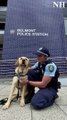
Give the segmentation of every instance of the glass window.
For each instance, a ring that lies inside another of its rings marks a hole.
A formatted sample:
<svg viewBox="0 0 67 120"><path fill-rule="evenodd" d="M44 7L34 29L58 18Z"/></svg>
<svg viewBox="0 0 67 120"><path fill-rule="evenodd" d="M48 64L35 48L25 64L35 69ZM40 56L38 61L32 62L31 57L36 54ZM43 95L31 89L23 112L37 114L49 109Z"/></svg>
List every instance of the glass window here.
<svg viewBox="0 0 67 120"><path fill-rule="evenodd" d="M5 23L0 23L0 30L4 30L5 28Z"/></svg>
<svg viewBox="0 0 67 120"><path fill-rule="evenodd" d="M67 35L67 18L64 19L65 29L65 35Z"/></svg>
<svg viewBox="0 0 67 120"><path fill-rule="evenodd" d="M0 0L0 6L7 6L7 1L9 0Z"/></svg>

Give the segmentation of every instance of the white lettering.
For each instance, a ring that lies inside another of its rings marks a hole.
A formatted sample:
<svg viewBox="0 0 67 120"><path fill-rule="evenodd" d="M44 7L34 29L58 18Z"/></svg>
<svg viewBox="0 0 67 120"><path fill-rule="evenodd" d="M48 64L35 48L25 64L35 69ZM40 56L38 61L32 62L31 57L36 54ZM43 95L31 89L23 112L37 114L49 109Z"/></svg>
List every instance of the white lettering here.
<svg viewBox="0 0 67 120"><path fill-rule="evenodd" d="M56 8L65 8L65 1L61 2L55 2L54 0L53 5L53 7Z"/></svg>

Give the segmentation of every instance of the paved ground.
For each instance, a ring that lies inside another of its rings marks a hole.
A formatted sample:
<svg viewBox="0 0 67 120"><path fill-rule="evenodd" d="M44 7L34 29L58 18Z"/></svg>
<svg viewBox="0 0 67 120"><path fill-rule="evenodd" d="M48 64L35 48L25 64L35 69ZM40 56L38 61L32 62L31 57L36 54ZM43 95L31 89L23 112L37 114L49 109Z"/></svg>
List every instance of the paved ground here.
<svg viewBox="0 0 67 120"><path fill-rule="evenodd" d="M4 119L9 120L67 120L67 86L66 88L67 84L66 84L67 82L66 81L67 78L64 79L63 77L62 79L64 80L61 80L64 81L65 79L65 83L63 84L63 81L62 83L62 86L58 93L59 97L59 98L56 99L54 104L52 104L54 105L45 109L41 110L37 111L39 110L34 110L30 105L30 104L27 105L23 107L20 107L19 102L20 101L14 102L12 103L11 107L7 110L6 111L2 110L2 106L0 104L0 120L6 120ZM11 82L8 82L11 80L1 79L0 80L0 99L4 98L8 96L11 85Z"/></svg>

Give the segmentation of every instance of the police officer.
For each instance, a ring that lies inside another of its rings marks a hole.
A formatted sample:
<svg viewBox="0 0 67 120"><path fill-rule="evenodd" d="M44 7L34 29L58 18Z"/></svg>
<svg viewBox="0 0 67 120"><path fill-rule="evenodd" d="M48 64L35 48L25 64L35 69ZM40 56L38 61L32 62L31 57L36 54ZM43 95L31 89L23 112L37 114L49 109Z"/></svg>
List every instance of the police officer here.
<svg viewBox="0 0 67 120"><path fill-rule="evenodd" d="M28 74L28 80L20 81L21 84L26 84L28 83L31 87L32 89L29 90L32 91L30 90L34 91L33 85L35 87L38 87L39 89L39 91L32 97L31 101L31 105L36 109L42 109L49 106L53 104L56 96L57 94L57 88L58 90L57 86L59 74L57 66L56 67L55 63L48 59L50 56L49 50L47 48L43 47L41 48L39 48L35 53L37 57L37 61L32 67L29 71Z"/></svg>

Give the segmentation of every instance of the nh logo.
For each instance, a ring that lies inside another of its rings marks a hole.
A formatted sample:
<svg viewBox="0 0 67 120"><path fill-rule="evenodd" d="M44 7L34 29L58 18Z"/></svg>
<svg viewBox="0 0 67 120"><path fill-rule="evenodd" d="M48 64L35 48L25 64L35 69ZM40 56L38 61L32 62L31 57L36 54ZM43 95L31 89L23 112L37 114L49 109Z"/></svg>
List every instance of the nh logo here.
<svg viewBox="0 0 67 120"><path fill-rule="evenodd" d="M54 0L53 4L53 8L65 8L65 1L61 2L57 1L59 2L55 2Z"/></svg>

